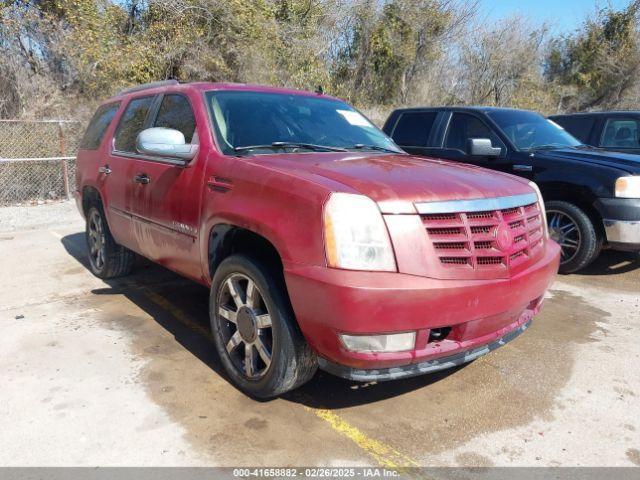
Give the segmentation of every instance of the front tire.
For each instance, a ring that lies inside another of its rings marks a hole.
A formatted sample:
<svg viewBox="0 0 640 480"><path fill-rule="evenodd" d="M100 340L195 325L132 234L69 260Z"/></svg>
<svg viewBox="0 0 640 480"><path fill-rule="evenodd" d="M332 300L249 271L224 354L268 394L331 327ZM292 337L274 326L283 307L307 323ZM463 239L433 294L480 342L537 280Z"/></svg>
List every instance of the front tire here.
<svg viewBox="0 0 640 480"><path fill-rule="evenodd" d="M564 274L573 273L586 267L596 259L600 252L602 245L602 237L597 231L589 216L580 207L565 201L550 201L545 204L550 237L561 246L561 259L559 272Z"/></svg>
<svg viewBox="0 0 640 480"><path fill-rule="evenodd" d="M89 255L89 262L92 273L98 277L104 279L111 279L127 275L131 272L135 258L135 254L130 250L116 243L110 231L104 215L104 211L100 205L94 205L89 208L86 217L86 226L85 233Z"/></svg>
<svg viewBox="0 0 640 480"><path fill-rule="evenodd" d="M287 297L283 282L259 261L243 255L233 255L224 260L217 269L212 282L210 297L210 319L215 346L224 367L233 384L248 395L258 398L272 398L294 389L307 382L314 374L317 368L317 358L300 333Z"/></svg>

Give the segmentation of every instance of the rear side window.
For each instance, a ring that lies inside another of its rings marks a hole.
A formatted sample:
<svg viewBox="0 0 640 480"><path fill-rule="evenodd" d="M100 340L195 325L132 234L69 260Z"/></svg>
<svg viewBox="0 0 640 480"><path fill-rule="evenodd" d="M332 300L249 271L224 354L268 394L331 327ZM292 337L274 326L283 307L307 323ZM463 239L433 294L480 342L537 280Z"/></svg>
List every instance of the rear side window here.
<svg viewBox="0 0 640 480"><path fill-rule="evenodd" d="M550 118L556 123L560 125L571 134L585 144L589 143L589 139L595 122L595 117L583 115L577 116L558 117Z"/></svg>
<svg viewBox="0 0 640 480"><path fill-rule="evenodd" d="M80 149L94 150L98 149L105 133L119 108L119 103L111 103L113 104L104 105L98 108L91 120L80 143Z"/></svg>
<svg viewBox="0 0 640 480"><path fill-rule="evenodd" d="M115 148L117 151L130 152L136 152L136 140L139 132L143 129L147 115L155 97L153 96L139 98L133 99L127 106L118 126L115 136Z"/></svg>
<svg viewBox="0 0 640 480"><path fill-rule="evenodd" d="M438 112L406 112L401 114L400 118L397 123L393 132L393 139L399 146L409 146L424 147L428 146L428 139L436 117Z"/></svg>
<svg viewBox="0 0 640 480"><path fill-rule="evenodd" d="M606 123L603 132L601 144L602 147L631 148L639 148L639 131L638 120L630 118L609 118Z"/></svg>
<svg viewBox="0 0 640 480"><path fill-rule="evenodd" d="M162 127L174 129L183 133L185 137L186 143L191 143L194 133L196 124L194 114L190 104L185 96L175 95L165 95L162 101L155 123L154 127Z"/></svg>

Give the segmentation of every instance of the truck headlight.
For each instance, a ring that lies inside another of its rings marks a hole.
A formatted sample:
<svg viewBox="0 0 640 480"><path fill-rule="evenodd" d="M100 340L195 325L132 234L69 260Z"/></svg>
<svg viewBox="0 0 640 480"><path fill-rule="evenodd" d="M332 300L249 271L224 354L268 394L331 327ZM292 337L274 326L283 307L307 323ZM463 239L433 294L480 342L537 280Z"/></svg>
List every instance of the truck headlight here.
<svg viewBox="0 0 640 480"><path fill-rule="evenodd" d="M361 195L342 193L332 193L324 208L324 234L327 263L331 267L354 270L375 271L396 271L396 265L394 255L384 220L376 203L368 197Z"/></svg>
<svg viewBox="0 0 640 480"><path fill-rule="evenodd" d="M399 352L413 350L415 346L415 342L416 332L407 332L401 333L381 335L349 335L341 334L340 338L347 349L351 351L360 352Z"/></svg>
<svg viewBox="0 0 640 480"><path fill-rule="evenodd" d="M528 184L537 194L539 206L542 212L543 226L544 235L545 239L549 239L549 235L547 219L545 204L540 190L536 183L531 180Z"/></svg>
<svg viewBox="0 0 640 480"><path fill-rule="evenodd" d="M619 198L629 198L636 199L640 198L640 174L635 176L627 176L618 178L615 183L615 196Z"/></svg>

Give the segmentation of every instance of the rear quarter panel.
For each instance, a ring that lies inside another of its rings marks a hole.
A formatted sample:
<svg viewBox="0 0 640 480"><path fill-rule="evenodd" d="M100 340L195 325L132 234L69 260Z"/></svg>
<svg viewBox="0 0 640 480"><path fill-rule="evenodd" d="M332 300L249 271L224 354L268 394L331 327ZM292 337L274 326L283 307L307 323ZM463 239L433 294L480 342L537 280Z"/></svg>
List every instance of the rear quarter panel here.
<svg viewBox="0 0 640 480"><path fill-rule="evenodd" d="M84 189L88 187L92 187L99 191L106 211L106 207L109 198L105 198L103 187L104 180L98 170L103 160L105 160L110 148L114 132L124 108L126 102L120 101L119 108L104 134L99 147L95 150L79 149L76 156L76 197L79 202L79 209L81 206L81 202ZM110 99L104 102L100 106L107 104L114 103L115 100Z"/></svg>

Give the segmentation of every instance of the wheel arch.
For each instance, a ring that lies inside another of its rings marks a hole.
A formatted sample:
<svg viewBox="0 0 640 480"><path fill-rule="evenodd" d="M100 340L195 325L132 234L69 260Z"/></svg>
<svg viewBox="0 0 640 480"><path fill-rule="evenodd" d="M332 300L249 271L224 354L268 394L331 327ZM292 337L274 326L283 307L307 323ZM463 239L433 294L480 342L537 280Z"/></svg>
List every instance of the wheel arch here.
<svg viewBox="0 0 640 480"><path fill-rule="evenodd" d="M104 206L101 195L98 189L92 186L85 186L82 190L82 210L86 218L89 207L98 203Z"/></svg>
<svg viewBox="0 0 640 480"><path fill-rule="evenodd" d="M263 262L284 278L284 267L281 254L273 242L266 237L250 229L230 223L218 223L213 225L209 232L207 246L207 279L211 281L220 263L230 255L242 253L253 257Z"/></svg>
<svg viewBox="0 0 640 480"><path fill-rule="evenodd" d="M599 212L594 205L596 197L592 191L586 187L579 187L573 184L557 183L548 184L543 183L539 184L545 202L556 201L564 201L575 205L584 211L591 221L598 234L602 239L606 239L603 220Z"/></svg>

